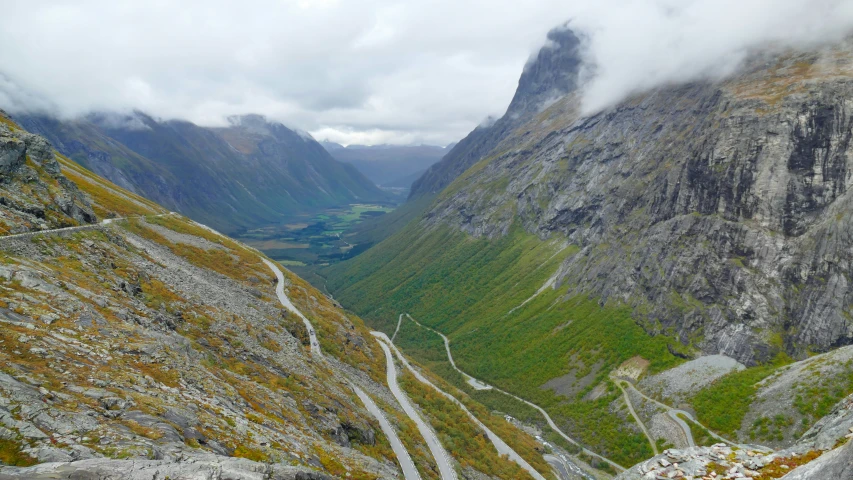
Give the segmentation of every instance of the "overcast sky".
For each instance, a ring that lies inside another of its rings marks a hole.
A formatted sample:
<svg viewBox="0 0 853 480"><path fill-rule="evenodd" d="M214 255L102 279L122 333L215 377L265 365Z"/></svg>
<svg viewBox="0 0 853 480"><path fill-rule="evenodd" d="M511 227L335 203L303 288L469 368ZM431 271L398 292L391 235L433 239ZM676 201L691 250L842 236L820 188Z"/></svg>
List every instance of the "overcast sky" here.
<svg viewBox="0 0 853 480"><path fill-rule="evenodd" d="M94 110L141 110L164 119L181 118L205 125L221 125L227 115L256 112L313 134L315 138L350 143L420 143L445 144L461 138L488 115L501 115L510 101L525 60L543 44L547 30L568 20L589 38L587 56L597 64L596 76L586 88L586 106L591 110L606 107L632 92L669 82L730 73L748 49L769 41L803 43L837 38L853 26L853 0L381 0L190 0L170 1L68 0L0 0L0 106L7 109L42 108L67 117Z"/></svg>

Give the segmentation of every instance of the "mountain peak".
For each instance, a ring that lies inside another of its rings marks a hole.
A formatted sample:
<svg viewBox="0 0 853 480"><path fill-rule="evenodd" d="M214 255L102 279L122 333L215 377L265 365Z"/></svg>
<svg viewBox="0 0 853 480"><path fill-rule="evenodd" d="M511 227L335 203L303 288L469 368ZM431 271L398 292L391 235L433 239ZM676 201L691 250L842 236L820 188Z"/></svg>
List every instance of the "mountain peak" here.
<svg viewBox="0 0 853 480"><path fill-rule="evenodd" d="M511 115L518 115L540 110L548 106L556 100L577 89L579 81L579 74L582 64L580 49L581 41L568 26L564 25L553 29L548 33L546 44L527 63L519 80L518 87L508 109L507 113Z"/></svg>
<svg viewBox="0 0 853 480"><path fill-rule="evenodd" d="M276 136L276 132L285 131L297 135L304 141L312 142L316 140L306 131L296 128L289 127L279 122L271 120L260 114L245 114L243 115L234 115L227 117L229 123L231 128L241 128L253 134L268 136Z"/></svg>
<svg viewBox="0 0 853 480"><path fill-rule="evenodd" d="M268 121L265 116L258 114L246 114L242 115L232 115L227 117L227 121L231 127L243 128L253 133L264 134L269 134L269 130L272 123Z"/></svg>

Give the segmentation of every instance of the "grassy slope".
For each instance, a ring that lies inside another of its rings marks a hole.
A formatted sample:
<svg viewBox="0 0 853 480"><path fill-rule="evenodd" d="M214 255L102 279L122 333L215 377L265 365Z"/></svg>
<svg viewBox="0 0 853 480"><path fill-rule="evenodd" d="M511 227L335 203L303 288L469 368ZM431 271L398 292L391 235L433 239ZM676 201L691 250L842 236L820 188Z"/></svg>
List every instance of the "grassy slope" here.
<svg viewBox="0 0 853 480"><path fill-rule="evenodd" d="M652 361L652 370L660 370L679 363L668 351L665 337L650 337L632 321L630 310L616 305L600 306L594 298L561 299L560 291L549 289L509 315L510 311L532 296L552 275L561 261L575 252L575 248L541 240L515 228L505 237L492 240L475 239L442 227L428 232L414 223L383 243L331 271L329 287L343 304L361 314L375 327L392 334L399 312L409 312L423 323L449 335L457 364L472 375L519 394L548 408L567 428L592 447L608 454L616 461L628 465L651 454L646 441L608 410L617 393L611 391L592 403L580 399L605 379L610 370L625 360L637 354ZM406 326L398 341L404 349L464 390L460 377L449 370L440 339L427 332L410 333L415 327ZM592 380L572 398L559 397L541 386L549 380L572 372L579 378L590 374ZM535 420L532 411L512 405L494 393L472 395L489 406Z"/></svg>

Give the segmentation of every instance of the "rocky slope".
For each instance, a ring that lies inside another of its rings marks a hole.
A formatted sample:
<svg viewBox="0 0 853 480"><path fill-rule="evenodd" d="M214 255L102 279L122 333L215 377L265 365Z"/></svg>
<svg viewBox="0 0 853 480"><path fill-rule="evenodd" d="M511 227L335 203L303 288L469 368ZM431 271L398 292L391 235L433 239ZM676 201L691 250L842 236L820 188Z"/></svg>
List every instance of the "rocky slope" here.
<svg viewBox="0 0 853 480"><path fill-rule="evenodd" d="M652 478L734 479L738 478L798 480L833 478L848 478L853 472L853 416L853 395L838 403L830 413L813 427L791 447L768 454L757 449L734 447L721 443L706 447L696 447L679 450L672 449L637 465L617 476L616 480L638 480Z"/></svg>
<svg viewBox="0 0 853 480"><path fill-rule="evenodd" d="M399 464L381 427L354 390L359 387L376 403L402 441L423 478L436 478L436 465L422 439L386 387L384 355L360 319L345 313L331 300L288 271L283 288L295 308L307 315L324 355L312 355L305 323L281 304L276 295L276 278L262 254L106 181L57 154L43 138L31 135L5 119L0 128L0 153L4 170L0 216L10 232L32 232L0 238L0 478L175 478L254 479L399 478ZM483 478L464 457L454 457L453 466L470 478ZM506 469L510 462L484 450L486 463ZM461 437L466 442L478 441L475 433Z"/></svg>
<svg viewBox="0 0 853 480"><path fill-rule="evenodd" d="M388 196L354 168L336 161L315 141L306 134L294 131L255 115L232 118L228 128L204 128L185 121L160 121L138 112L130 115L102 113L64 122L44 115L16 115L15 120L28 130L46 137L60 152L94 172L127 189L227 233L277 222L288 216L343 204L388 200Z"/></svg>

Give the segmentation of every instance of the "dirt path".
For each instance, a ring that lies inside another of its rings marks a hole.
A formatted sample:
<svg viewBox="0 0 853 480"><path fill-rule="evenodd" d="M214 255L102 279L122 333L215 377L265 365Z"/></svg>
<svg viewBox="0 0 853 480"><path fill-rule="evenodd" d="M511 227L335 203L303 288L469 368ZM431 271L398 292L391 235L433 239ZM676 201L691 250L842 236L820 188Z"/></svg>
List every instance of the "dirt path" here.
<svg viewBox="0 0 853 480"><path fill-rule="evenodd" d="M647 438L655 456L659 455L659 451L656 443L649 432L644 423L637 414L633 407L632 403L627 392L623 386L621 380L610 378L622 392L625 403L633 417Z"/></svg>

